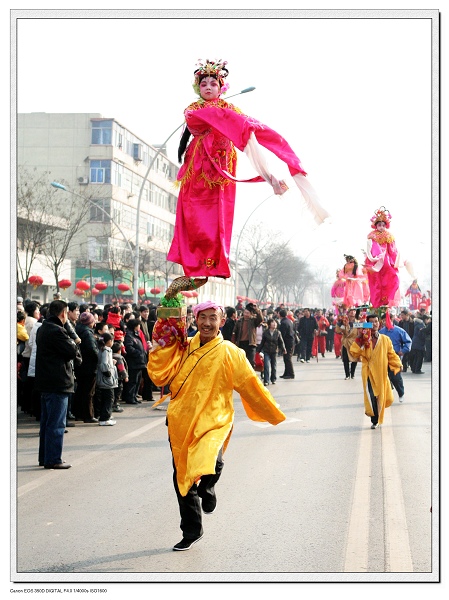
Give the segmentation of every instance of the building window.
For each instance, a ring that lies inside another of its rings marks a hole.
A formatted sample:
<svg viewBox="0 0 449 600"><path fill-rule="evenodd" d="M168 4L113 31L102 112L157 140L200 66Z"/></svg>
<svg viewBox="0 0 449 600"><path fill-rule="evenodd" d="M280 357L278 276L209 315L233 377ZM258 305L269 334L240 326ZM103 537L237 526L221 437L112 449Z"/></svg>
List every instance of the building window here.
<svg viewBox="0 0 449 600"><path fill-rule="evenodd" d="M87 259L92 261L99 262L106 261L108 258L108 240L93 237L89 237L87 241Z"/></svg>
<svg viewBox="0 0 449 600"><path fill-rule="evenodd" d="M111 202L109 198L107 199L92 199L92 204L90 208L90 222L96 222L111 223L110 211L111 213Z"/></svg>
<svg viewBox="0 0 449 600"><path fill-rule="evenodd" d="M92 144L99 145L108 145L112 144L112 121L92 121Z"/></svg>
<svg viewBox="0 0 449 600"><path fill-rule="evenodd" d="M111 183L111 160L90 160L90 182L99 184L106 183Z"/></svg>

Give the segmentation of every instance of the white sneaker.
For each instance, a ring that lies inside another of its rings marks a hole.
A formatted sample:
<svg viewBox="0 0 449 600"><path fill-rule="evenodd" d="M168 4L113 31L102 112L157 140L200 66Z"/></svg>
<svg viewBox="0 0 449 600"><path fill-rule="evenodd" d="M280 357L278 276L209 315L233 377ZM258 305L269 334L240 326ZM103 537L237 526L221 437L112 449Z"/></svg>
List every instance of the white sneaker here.
<svg viewBox="0 0 449 600"><path fill-rule="evenodd" d="M99 424L101 426L112 426L116 424L116 421L114 419L110 419L106 421L100 421Z"/></svg>
<svg viewBox="0 0 449 600"><path fill-rule="evenodd" d="M305 362L303 358L301 358L300 361L302 363L304 363Z"/></svg>
<svg viewBox="0 0 449 600"><path fill-rule="evenodd" d="M400 403L404 402L405 398L405 395L401 396L403 397L399 397L399 401Z"/></svg>

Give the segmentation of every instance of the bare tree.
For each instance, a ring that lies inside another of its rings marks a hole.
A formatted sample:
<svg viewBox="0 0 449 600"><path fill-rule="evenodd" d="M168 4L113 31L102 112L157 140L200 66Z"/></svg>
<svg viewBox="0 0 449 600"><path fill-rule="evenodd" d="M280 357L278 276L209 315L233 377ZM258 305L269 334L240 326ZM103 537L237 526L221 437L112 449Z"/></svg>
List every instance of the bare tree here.
<svg viewBox="0 0 449 600"><path fill-rule="evenodd" d="M247 296L255 296L260 301L270 296L278 297L287 301L291 299L300 302L305 290L315 279L308 269L306 263L293 254L288 241L284 241L280 232L270 231L260 224L256 224L249 228L243 235L241 241L241 250L237 259L239 263L238 273L241 280L244 284Z"/></svg>
<svg viewBox="0 0 449 600"><path fill-rule="evenodd" d="M16 272L18 293L25 298L27 294L28 279L32 271L33 265L38 255L44 253L49 234L52 229L58 226L57 219L54 219L49 210L52 201L53 193L48 180L49 172L29 171L23 168L19 168L17 174L17 194L16 198L17 208L17 239Z"/></svg>
<svg viewBox="0 0 449 600"><path fill-rule="evenodd" d="M87 197L83 199L77 195L74 200L67 201L66 197L61 195L57 190L53 189L49 201L47 208L59 224L59 227L55 227L48 230L47 237L45 241L45 262L54 275L55 281L55 287L59 292L59 280L65 259L72 254L74 239L79 231L86 225L91 202Z"/></svg>

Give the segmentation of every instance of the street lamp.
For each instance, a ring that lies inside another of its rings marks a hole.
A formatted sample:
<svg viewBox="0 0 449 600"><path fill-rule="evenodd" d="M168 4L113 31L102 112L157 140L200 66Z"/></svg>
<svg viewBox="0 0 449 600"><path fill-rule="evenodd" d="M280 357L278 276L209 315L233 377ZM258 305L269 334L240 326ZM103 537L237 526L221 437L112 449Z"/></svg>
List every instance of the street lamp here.
<svg viewBox="0 0 449 600"><path fill-rule="evenodd" d="M159 155L168 142L172 137L184 124L184 122L176 128L167 138L159 148L153 157L147 169L140 188L137 204L136 227L136 234L134 262L134 276L133 297L134 303L137 304L138 298L139 259L140 255L139 243L140 211L141 201L145 184L156 160ZM241 91L229 97L229 98L253 91L257 88L254 87L248 87Z"/></svg>
<svg viewBox="0 0 449 600"><path fill-rule="evenodd" d="M54 188L59 189L79 197L84 200L86 200L89 202L107 216L119 231L123 237L125 241L132 256L133 250L128 239L118 224L108 212L102 207L97 204L91 199L80 194L68 188L62 184L54 181L50 183Z"/></svg>

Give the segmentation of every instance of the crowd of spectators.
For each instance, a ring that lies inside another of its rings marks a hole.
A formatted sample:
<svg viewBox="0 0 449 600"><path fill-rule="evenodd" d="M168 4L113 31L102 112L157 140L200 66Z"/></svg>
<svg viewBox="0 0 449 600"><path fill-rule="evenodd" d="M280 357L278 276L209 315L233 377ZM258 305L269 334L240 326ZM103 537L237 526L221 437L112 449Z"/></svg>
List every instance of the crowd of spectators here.
<svg viewBox="0 0 449 600"><path fill-rule="evenodd" d="M74 389L68 393L66 427L73 427L77 423L115 425L116 421L112 413L123 413L125 404L134 405L147 401L153 401L153 394L159 390L150 379L147 372L148 353L152 345L152 331L156 318L156 305L139 306L128 303L114 303L100 307L95 304L73 302L67 304L67 321L62 324L68 336L79 349L80 360L70 362L74 377ZM17 304L17 404L21 411L41 421L41 393L36 389L35 382L36 374L37 332L46 318L50 303L44 304L19 298Z"/></svg>

